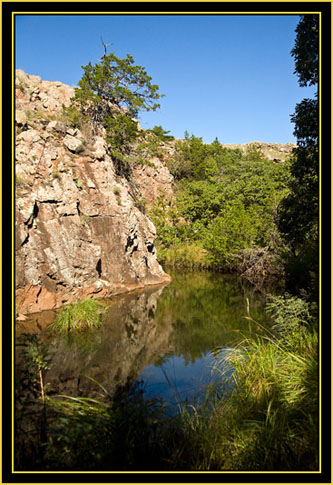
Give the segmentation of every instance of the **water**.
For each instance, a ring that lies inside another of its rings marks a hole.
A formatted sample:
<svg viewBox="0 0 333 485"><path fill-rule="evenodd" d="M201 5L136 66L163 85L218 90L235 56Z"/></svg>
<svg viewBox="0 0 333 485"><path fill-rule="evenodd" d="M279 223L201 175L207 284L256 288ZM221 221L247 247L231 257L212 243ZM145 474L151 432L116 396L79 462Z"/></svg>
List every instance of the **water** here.
<svg viewBox="0 0 333 485"><path fill-rule="evenodd" d="M221 366L216 370L215 350L220 348L219 359L224 356L251 331L261 331L246 319L248 301L252 318L265 326L268 317L264 312L264 295L234 276L205 272L172 273L172 282L166 286L152 286L105 301L106 309L103 325L100 329L73 335L51 335L47 327L40 333L47 344L52 366L45 374L49 394L98 397L101 390L91 378L99 382L112 394L121 386L129 386L134 383L140 383L146 396L162 398L173 411L179 402L199 400L206 387L229 377L231 369L226 363L221 377ZM55 312L43 312L18 325L18 333L28 327L30 332L51 322L55 316Z"/></svg>

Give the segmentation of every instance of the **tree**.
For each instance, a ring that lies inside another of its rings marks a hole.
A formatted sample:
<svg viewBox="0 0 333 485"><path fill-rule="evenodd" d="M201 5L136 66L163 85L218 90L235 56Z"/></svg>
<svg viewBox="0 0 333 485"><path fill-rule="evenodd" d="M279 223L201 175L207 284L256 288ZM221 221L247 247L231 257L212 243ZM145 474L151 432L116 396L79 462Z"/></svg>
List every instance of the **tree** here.
<svg viewBox="0 0 333 485"><path fill-rule="evenodd" d="M289 279L295 289L308 287L312 275L316 281L318 274L318 236L319 196L319 124L318 91L316 91L314 99L305 99L296 105L295 112L291 117L291 121L295 124L294 134L297 139L297 147L294 151L291 167L291 173L292 177L289 185L290 193L280 204L278 215L278 227L290 249L291 255L288 260ZM319 21L318 15L312 14L302 15L296 30L296 38L295 45L291 52L295 60L295 72L298 76L300 86L318 86Z"/></svg>
<svg viewBox="0 0 333 485"><path fill-rule="evenodd" d="M307 14L309 15L302 15L299 23L296 28L296 35L295 45L291 52L291 53L295 60L295 69L294 73L298 75L299 79L299 84L303 87L309 85L309 86L318 84L319 62L319 16L317 15Z"/></svg>
<svg viewBox="0 0 333 485"><path fill-rule="evenodd" d="M160 125L156 125L151 129L146 131L149 133L151 133L157 136L158 137L163 141L167 141L174 140L174 136L170 135L169 136L170 130L167 131L163 129L164 128Z"/></svg>
<svg viewBox="0 0 333 485"><path fill-rule="evenodd" d="M158 92L159 86L151 83L152 78L147 73L143 67L134 64L134 58L128 54L123 60L119 58L113 53L107 55L107 47L102 41L104 48L104 54L101 58L101 62L94 65L89 62L86 66L82 66L83 75L78 83L79 87L75 89L75 95L72 101L72 108L74 107L91 120L96 127L101 122L107 133L109 141L114 147L123 152L125 147L138 136L138 127L135 118L141 110L147 111L156 110L160 106L156 101L162 96Z"/></svg>
<svg viewBox="0 0 333 485"><path fill-rule="evenodd" d="M247 248L254 247L255 245L257 233L256 228L255 213L251 210L247 210L239 199L232 204L226 205L221 214L212 221L210 225L204 241L204 248L209 251L208 256L209 261L215 266L225 268L231 265L236 261L238 256Z"/></svg>

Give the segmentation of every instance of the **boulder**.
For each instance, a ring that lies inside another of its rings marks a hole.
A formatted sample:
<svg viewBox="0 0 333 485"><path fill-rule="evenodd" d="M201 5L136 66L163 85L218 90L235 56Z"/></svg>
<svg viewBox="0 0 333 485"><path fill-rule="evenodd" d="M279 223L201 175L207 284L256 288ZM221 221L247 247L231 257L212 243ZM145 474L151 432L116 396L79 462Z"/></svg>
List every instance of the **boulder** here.
<svg viewBox="0 0 333 485"><path fill-rule="evenodd" d="M26 125L27 121L27 117L24 111L18 110L17 110L15 114L15 120L16 124L18 127L22 127L22 126Z"/></svg>
<svg viewBox="0 0 333 485"><path fill-rule="evenodd" d="M79 138L70 135L66 135L63 141L63 143L67 149L74 153L80 153L83 149L83 140Z"/></svg>

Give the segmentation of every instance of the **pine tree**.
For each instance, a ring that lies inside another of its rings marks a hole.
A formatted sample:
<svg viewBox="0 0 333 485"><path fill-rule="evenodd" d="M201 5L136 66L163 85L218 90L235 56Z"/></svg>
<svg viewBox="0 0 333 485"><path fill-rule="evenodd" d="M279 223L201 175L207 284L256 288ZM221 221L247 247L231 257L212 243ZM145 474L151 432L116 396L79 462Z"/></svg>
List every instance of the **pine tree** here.
<svg viewBox="0 0 333 485"><path fill-rule="evenodd" d="M90 120L96 128L100 122L106 130L108 139L113 148L125 154L129 145L139 135L138 124L136 118L140 111L153 111L161 106L155 102L164 95L158 94L159 86L151 83L151 78L143 67L134 64L134 58L129 54L123 59L118 58L114 53L107 54L107 45L102 42L104 46L104 53L99 62L93 65L90 61L86 66L82 66L83 74L76 89L71 108L80 112L83 117Z"/></svg>

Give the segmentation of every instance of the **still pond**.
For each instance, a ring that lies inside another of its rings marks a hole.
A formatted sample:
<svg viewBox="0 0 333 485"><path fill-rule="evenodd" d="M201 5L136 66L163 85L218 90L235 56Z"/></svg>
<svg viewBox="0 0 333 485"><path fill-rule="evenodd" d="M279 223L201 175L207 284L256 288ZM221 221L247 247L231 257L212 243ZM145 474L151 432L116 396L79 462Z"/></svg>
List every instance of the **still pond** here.
<svg viewBox="0 0 333 485"><path fill-rule="evenodd" d="M238 277L209 272L171 272L172 282L165 286L152 286L103 301L106 308L101 328L91 331L65 335L55 335L48 330L48 324L56 317L56 312L44 312L30 316L28 320L18 325L17 336L28 330L39 329L41 337L46 343L51 361L51 368L44 373L49 395L85 396L98 397L101 391L94 380L104 386L111 395L120 387L140 386L146 396L161 398L173 413L179 402L198 400L206 386L214 382L217 376L221 381L221 369L216 369L216 349L220 350L218 360L242 340L251 331L261 331L245 317L249 307L252 318L264 326L269 325L269 320L264 311L265 295ZM229 368L225 368L224 376L228 377Z"/></svg>

